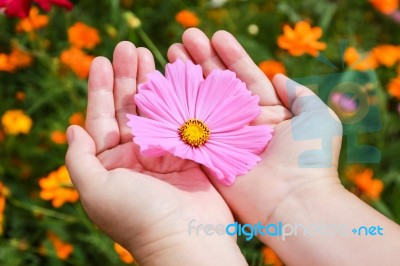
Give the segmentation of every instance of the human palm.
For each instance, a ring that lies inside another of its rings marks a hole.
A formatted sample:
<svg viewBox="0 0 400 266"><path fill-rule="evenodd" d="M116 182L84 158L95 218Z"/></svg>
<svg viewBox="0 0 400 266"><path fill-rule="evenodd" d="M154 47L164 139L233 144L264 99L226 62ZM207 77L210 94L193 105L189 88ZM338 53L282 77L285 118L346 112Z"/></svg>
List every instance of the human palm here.
<svg viewBox="0 0 400 266"><path fill-rule="evenodd" d="M131 43L123 42L116 47L112 66L106 58L96 58L92 64L89 80L86 131L80 128L74 127L74 143L70 145L66 160L72 179L80 194L82 203L89 216L98 226L115 240L131 250L138 250L139 254L159 252L164 242L180 243L188 241L188 224L192 219L200 223L227 224L233 221L232 214L223 199L210 182L202 168L196 163L169 155L153 158L141 156L138 146L132 142L132 136L126 124L126 113L136 113L133 98L137 84L145 81L147 72L154 70L154 62L151 54L148 50L134 47ZM76 155L83 152L90 154L90 159L83 159Z"/></svg>
<svg viewBox="0 0 400 266"><path fill-rule="evenodd" d="M238 178L233 185L229 187L213 182L233 212L242 222L254 224L259 222L268 223L276 210L286 198L310 187L317 189L321 189L340 184L337 174L337 163L341 141L341 126L336 116L313 92L282 75L276 75L271 83L252 60L233 36L227 32L221 31L214 34L210 41L204 33L197 29L187 29L182 38L182 44L178 43L171 46L168 52L168 57L171 62L177 59L189 59L202 66L203 71L206 75L215 69L229 69L237 74L238 78L245 82L249 90L260 97L259 105L262 109L262 114L252 123L272 125L274 129L273 137L265 151L261 154L262 160L254 169L244 176Z"/></svg>

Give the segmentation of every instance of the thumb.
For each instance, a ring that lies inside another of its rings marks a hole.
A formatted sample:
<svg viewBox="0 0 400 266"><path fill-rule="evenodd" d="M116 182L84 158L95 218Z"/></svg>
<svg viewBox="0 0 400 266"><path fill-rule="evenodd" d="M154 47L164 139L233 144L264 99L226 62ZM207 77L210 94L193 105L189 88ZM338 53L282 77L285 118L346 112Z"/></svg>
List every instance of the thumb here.
<svg viewBox="0 0 400 266"><path fill-rule="evenodd" d="M106 170L95 155L96 151L95 143L88 133L82 128L73 124L67 129L68 149L66 156L66 165L74 185L80 193L91 190L97 184L102 183L100 180L106 178Z"/></svg>
<svg viewBox="0 0 400 266"><path fill-rule="evenodd" d="M284 106L290 110L293 114L297 116L304 112L321 111L325 111L330 108L312 91L308 88L281 74L274 75L272 82L276 91Z"/></svg>

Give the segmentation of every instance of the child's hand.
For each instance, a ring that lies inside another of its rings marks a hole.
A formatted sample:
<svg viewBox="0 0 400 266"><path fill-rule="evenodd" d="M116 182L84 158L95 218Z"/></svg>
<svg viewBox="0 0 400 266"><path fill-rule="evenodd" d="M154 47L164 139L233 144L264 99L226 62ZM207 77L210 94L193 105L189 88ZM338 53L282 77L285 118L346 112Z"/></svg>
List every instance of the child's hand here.
<svg viewBox="0 0 400 266"><path fill-rule="evenodd" d="M307 191L304 195L309 195L309 189L318 190L334 186L340 186L337 171L337 165L341 142L341 124L331 110L310 90L299 85L282 75L277 75L271 83L236 40L230 33L223 31L215 33L211 41L199 29L188 29L183 36L183 44L176 44L171 46L168 52L169 60L174 61L178 58L191 60L202 66L205 73L210 73L214 68L229 69L237 73L238 78L245 82L249 90L260 96L260 105L263 110L262 115L253 123L258 124L268 124L274 126L274 136L263 155L263 161L245 176L239 177L233 185L229 187L214 183L230 207L244 223L266 223L287 198L296 197L303 191ZM307 136L308 132L316 132L315 139L302 141L300 136ZM301 153L319 149L319 153ZM321 137L325 143L321 147Z"/></svg>
<svg viewBox="0 0 400 266"><path fill-rule="evenodd" d="M262 162L245 176L238 177L233 185L229 187L214 183L233 213L244 223L265 225L282 223L293 227L288 230L284 229L280 236L269 236L264 228L264 236L258 231L257 237L266 244L274 249L287 265L399 265L399 259L393 255L400 247L400 227L373 209L341 186L337 171L342 129L341 124L333 112L310 90L281 75L276 75L271 83L259 69L232 35L224 31L216 32L211 41L199 29L188 29L183 36L183 44L172 45L168 53L170 62L178 58L191 60L202 65L206 74L217 68L226 68L236 72L238 77L247 84L249 90L261 97L260 104L263 110L262 115L253 123L258 124L266 123L274 126L274 135L262 157ZM355 235L352 230L362 225L380 227L386 232L382 235L376 236ZM315 230L308 236L303 228L311 225L325 227L320 234L315 234ZM298 232L294 234L293 228L299 224ZM281 238L283 234L287 235L285 242ZM331 226L337 231L332 232Z"/></svg>
<svg viewBox="0 0 400 266"><path fill-rule="evenodd" d="M69 145L66 161L72 180L79 192L83 206L91 219L107 234L130 250L141 264L160 265L194 265L244 265L245 261L234 239L228 236L201 236L189 235L188 225L191 220L201 223L226 224L233 222L233 217L226 203L209 181L206 175L198 164L170 156L155 158L141 158L138 147L132 142L132 136L127 125L126 113L136 113L133 97L138 84L145 81L147 73L154 70L154 61L150 52L143 48L135 48L133 44L123 41L114 50L113 65L105 58L97 57L92 64L89 79L86 131L76 126L69 128L67 133ZM207 248L207 256L204 256L204 248Z"/></svg>

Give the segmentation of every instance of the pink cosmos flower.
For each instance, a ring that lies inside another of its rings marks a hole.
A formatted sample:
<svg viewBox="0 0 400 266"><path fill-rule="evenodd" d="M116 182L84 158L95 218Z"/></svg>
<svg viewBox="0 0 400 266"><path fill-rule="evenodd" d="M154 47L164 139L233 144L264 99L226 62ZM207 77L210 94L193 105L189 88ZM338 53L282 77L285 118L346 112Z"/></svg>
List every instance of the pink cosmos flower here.
<svg viewBox="0 0 400 266"><path fill-rule="evenodd" d="M183 62L179 60L171 64L167 64L165 77L158 71L151 72L146 83L139 85L138 92L133 98L143 117L128 114L128 125L132 130L134 142L139 145L142 154L148 156L159 156L169 153L184 159L189 159L206 166L221 183L229 185L235 181L236 176L245 174L261 160L259 156L265 148L272 136L272 128L266 125L250 126L249 123L261 113L261 109L258 105L259 97L251 95L245 84L236 77L235 73L228 70L215 70L204 79L202 69L199 65L194 65L191 61Z"/></svg>

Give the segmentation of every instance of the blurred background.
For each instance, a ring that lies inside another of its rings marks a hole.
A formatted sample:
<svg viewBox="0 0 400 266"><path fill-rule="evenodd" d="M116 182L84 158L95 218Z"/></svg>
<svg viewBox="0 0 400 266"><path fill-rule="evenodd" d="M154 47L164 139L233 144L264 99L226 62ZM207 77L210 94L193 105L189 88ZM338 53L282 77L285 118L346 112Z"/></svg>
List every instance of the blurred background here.
<svg viewBox="0 0 400 266"><path fill-rule="evenodd" d="M146 46L154 53L158 69L163 70L169 45L181 41L182 34L187 27L199 27L210 37L217 30L224 29L234 34L266 75L270 78L277 73L284 73L312 89L339 115L344 127L344 137L339 169L342 182L350 191L394 221L400 223L400 35L400 13L397 0L302 0L170 0L105 0L96 2L85 0L1 0L0 6L0 265L116 265L135 264L134 259L129 253L98 230L87 218L79 202L79 197L72 185L64 164L64 156L67 149L65 131L71 123L84 126L88 69L94 57L100 55L111 58L115 45L122 40L132 41L137 46ZM250 265L283 265L274 251L255 240L249 242L239 237L239 244Z"/></svg>

